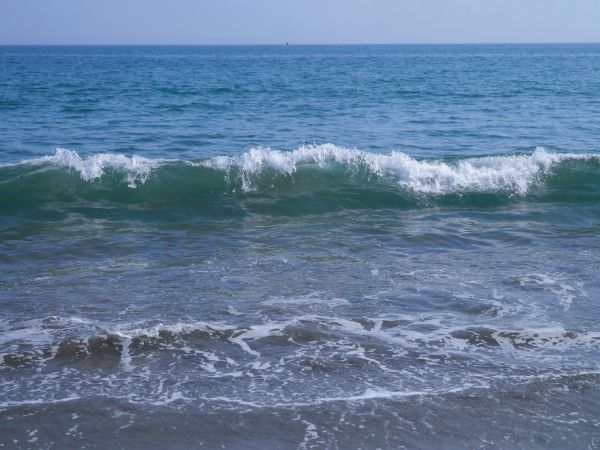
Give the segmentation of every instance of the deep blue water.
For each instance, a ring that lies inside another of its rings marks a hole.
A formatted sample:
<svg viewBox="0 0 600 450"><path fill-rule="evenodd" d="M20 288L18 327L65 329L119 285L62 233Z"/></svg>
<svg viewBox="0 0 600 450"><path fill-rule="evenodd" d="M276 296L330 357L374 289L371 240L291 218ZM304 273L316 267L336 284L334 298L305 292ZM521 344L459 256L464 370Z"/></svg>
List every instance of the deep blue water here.
<svg viewBox="0 0 600 450"><path fill-rule="evenodd" d="M597 448L600 427L600 45L88 47L0 47L0 445L18 448L82 447L119 448Z"/></svg>

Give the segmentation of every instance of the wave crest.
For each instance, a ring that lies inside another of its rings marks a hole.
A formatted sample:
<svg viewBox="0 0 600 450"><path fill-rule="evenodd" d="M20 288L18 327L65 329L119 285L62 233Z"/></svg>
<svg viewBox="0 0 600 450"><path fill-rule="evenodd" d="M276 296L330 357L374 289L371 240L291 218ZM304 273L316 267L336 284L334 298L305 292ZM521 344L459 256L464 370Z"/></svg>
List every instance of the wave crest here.
<svg viewBox="0 0 600 450"><path fill-rule="evenodd" d="M0 207L9 212L52 204L54 208L89 204L100 201L109 208L125 204L139 204L146 208L165 208L181 206L219 217L251 213L264 214L312 214L343 209L416 208L433 206L496 206L515 201L596 202L600 197L600 154L552 153L540 148L529 154L431 159L417 159L400 152L380 154L326 144L301 147L289 152L259 147L237 156L221 156L195 161L160 159L104 153L83 157L71 150L57 149L55 154L0 167Z"/></svg>
<svg viewBox="0 0 600 450"><path fill-rule="evenodd" d="M195 164L227 172L238 170L244 190L249 191L256 189L252 178L269 169L285 175L292 175L303 167L314 165L323 169L337 164L344 166L352 173L364 168L371 175L394 182L402 188L424 194L442 194L479 191L489 192L508 191L525 194L530 186L538 177L547 173L552 166L561 161L569 159L590 159L598 156L586 154L562 153L550 153L539 147L530 155L512 155L477 157L451 161L445 160L418 160L404 153L395 151L388 154L371 153L337 146L331 144L304 146L291 152L286 152L263 148L253 149L239 156L227 157L217 157Z"/></svg>
<svg viewBox="0 0 600 450"><path fill-rule="evenodd" d="M254 191L262 187L261 178L268 172L286 177L292 177L300 171L313 169L332 170L343 168L349 177L366 176L369 180L377 179L396 185L400 188L423 194L446 194L466 192L511 192L523 195L541 177L547 174L558 163L567 160L598 159L598 155L571 153L551 153L539 147L530 155L510 155L477 157L457 159L416 159L404 153L395 151L388 154L379 154L327 144L303 146L293 151L281 151L268 148L255 148L238 156L219 156L199 161L181 161L102 153L83 158L75 151L58 148L55 154L23 162L22 164L49 164L63 167L76 171L84 181L92 182L100 179L110 171L124 175L123 181L132 189L146 183L155 170L168 163L207 168L221 172L228 183L240 183L244 192Z"/></svg>
<svg viewBox="0 0 600 450"><path fill-rule="evenodd" d="M24 161L24 163L36 164L48 164L63 167L74 170L79 173L81 179L89 182L99 180L110 170L124 174L127 185L131 188L136 188L139 184L143 184L147 181L153 170L161 166L167 160L161 159L155 159L147 158L136 155L130 157L122 154L102 153L83 158L75 151L62 148L57 148L53 155L46 156L32 160Z"/></svg>

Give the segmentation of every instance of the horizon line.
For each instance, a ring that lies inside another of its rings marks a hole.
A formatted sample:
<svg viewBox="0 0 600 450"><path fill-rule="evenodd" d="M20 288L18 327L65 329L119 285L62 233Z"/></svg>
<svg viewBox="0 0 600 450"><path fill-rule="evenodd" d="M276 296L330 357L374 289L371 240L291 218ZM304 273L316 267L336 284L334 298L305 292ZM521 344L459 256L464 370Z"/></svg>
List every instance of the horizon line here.
<svg viewBox="0 0 600 450"><path fill-rule="evenodd" d="M212 46L216 47L223 46L338 46L425 46L429 45L433 46L450 45L561 45L595 45L600 44L600 41L514 41L482 42L478 41L446 42L375 42L371 43L359 42L337 43L308 43L284 41L280 43L0 43L0 46L5 47L41 47L45 46L68 47L116 46L128 46L149 47L154 46L177 47Z"/></svg>

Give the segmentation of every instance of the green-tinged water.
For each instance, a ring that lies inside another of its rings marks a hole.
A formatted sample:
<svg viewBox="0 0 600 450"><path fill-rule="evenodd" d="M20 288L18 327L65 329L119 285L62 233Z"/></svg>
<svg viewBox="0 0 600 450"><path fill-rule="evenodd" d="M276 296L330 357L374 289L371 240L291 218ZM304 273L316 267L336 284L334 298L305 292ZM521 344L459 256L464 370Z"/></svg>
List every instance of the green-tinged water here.
<svg viewBox="0 0 600 450"><path fill-rule="evenodd" d="M0 47L0 446L20 448L505 448L594 448L600 445L600 237L600 46L543 46L119 47Z"/></svg>

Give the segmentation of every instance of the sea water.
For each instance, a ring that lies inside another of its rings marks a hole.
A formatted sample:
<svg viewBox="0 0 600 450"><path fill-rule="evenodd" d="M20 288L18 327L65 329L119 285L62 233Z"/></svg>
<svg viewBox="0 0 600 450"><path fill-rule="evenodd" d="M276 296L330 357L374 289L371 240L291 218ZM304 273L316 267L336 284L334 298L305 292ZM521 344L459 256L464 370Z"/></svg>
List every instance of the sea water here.
<svg viewBox="0 0 600 450"><path fill-rule="evenodd" d="M458 46L0 47L0 445L6 448L400 448L596 448L600 439L600 45L466 45Z"/></svg>

